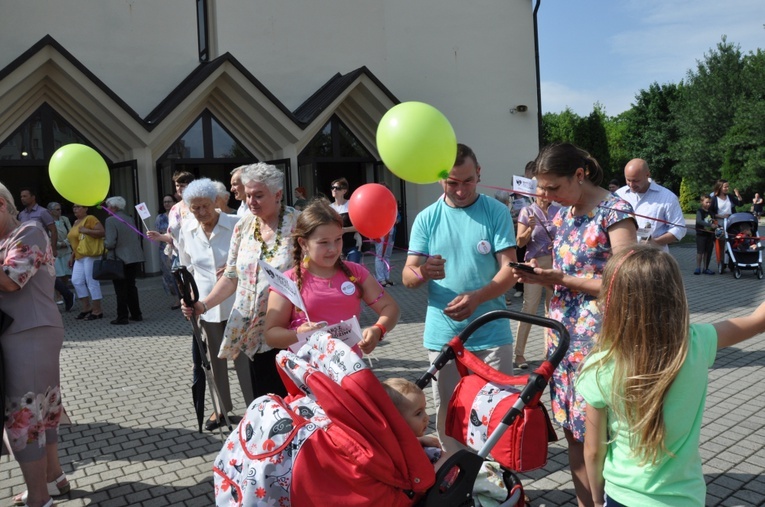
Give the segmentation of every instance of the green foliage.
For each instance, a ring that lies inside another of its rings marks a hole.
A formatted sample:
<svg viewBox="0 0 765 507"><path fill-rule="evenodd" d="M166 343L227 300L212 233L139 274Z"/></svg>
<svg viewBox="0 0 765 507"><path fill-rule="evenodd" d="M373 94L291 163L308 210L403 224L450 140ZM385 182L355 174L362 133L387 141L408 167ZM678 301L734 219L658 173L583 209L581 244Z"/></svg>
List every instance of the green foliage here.
<svg viewBox="0 0 765 507"><path fill-rule="evenodd" d="M543 143L571 142L589 151L603 166L607 181L614 176L623 181L623 168L631 158L645 158L655 180L679 194L684 211L693 213L697 208L699 195L710 192L717 178L725 178L731 182L731 187L740 189L744 198L749 201L754 193L765 191L765 53L762 49L743 55L738 47L724 38L705 55L679 84L653 84L637 93L635 103L631 109L615 117L609 117L598 102L588 116L580 117L568 108L561 113L546 113L543 117Z"/></svg>
<svg viewBox="0 0 765 507"><path fill-rule="evenodd" d="M695 213L699 206L700 194L693 192L688 184L688 180L684 177L680 185L679 201L683 213Z"/></svg>
<svg viewBox="0 0 765 507"><path fill-rule="evenodd" d="M634 158L643 158L648 164L652 177L661 184L677 192L681 178L672 171L677 162L672 156L672 147L678 140L677 126L671 109L676 106L680 93L680 86L673 84L661 85L654 83L649 86L648 90L641 90L636 96L636 102L630 111L630 115L626 127L626 146Z"/></svg>

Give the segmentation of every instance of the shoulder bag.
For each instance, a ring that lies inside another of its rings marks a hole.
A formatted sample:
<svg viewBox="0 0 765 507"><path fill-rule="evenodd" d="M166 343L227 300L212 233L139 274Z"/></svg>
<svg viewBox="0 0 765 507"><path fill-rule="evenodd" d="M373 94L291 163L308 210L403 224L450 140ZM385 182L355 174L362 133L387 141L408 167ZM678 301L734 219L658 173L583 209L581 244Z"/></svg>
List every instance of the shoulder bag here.
<svg viewBox="0 0 765 507"><path fill-rule="evenodd" d="M111 259L107 258L107 252L105 249L101 257L101 258L94 261L93 268L92 278L99 281L112 280L120 280L124 279L124 262L117 258Z"/></svg>

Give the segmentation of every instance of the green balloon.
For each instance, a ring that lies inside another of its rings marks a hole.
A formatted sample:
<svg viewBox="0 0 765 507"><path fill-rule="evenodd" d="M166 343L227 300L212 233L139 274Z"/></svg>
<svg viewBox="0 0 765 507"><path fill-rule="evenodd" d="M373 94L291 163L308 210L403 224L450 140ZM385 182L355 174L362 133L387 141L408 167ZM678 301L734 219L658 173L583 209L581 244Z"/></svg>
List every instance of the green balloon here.
<svg viewBox="0 0 765 507"><path fill-rule="evenodd" d="M86 206L92 206L101 203L107 195L110 185L110 174L106 163L99 153L90 147L81 144L71 143L63 146L54 152L49 163L49 175L53 185L60 195L74 204Z"/></svg>
<svg viewBox="0 0 765 507"><path fill-rule="evenodd" d="M378 150L385 165L400 178L413 183L424 184L432 183L447 177L455 162L457 150L457 142L455 133L447 118L435 108L427 104L419 102L404 102L393 107L383 116L377 128L376 139Z"/></svg>

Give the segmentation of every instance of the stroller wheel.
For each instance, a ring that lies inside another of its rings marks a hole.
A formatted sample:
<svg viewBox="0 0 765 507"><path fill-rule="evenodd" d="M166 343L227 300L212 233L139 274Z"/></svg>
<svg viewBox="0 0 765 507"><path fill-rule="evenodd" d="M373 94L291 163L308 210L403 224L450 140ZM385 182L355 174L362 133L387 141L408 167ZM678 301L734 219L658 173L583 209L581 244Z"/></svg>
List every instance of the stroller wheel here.
<svg viewBox="0 0 765 507"><path fill-rule="evenodd" d="M740 279L742 275L740 268L736 267L735 269L734 267L734 278L736 279Z"/></svg>
<svg viewBox="0 0 765 507"><path fill-rule="evenodd" d="M763 277L764 276L763 269L762 265L759 265L756 272L757 274L757 278L761 280Z"/></svg>
<svg viewBox="0 0 765 507"><path fill-rule="evenodd" d="M725 267L723 262L722 262L718 264L718 272L719 274L723 274Z"/></svg>

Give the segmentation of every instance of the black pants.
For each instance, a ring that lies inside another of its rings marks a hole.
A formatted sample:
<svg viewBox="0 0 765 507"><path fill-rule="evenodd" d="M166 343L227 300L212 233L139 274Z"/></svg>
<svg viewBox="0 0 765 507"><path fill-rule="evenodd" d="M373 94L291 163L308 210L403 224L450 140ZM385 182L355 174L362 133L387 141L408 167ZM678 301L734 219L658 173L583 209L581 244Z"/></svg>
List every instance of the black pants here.
<svg viewBox="0 0 765 507"><path fill-rule="evenodd" d="M137 289L135 283L138 272L140 267L140 263L133 263L124 265L124 278L121 280L113 280L114 287L117 301L117 319L127 319L129 314L134 320L143 316L140 308Z"/></svg>
<svg viewBox="0 0 765 507"><path fill-rule="evenodd" d="M64 299L65 303L71 301L73 296L72 292L68 288L66 282L64 282L62 278L56 277L54 283L54 287L57 292L59 292Z"/></svg>
<svg viewBox="0 0 765 507"><path fill-rule="evenodd" d="M272 393L281 396L286 396L287 392L277 371L276 356L280 350L278 349L273 349L267 352L254 354L254 358L250 362L250 373L253 386L254 398L257 398L266 394Z"/></svg>

